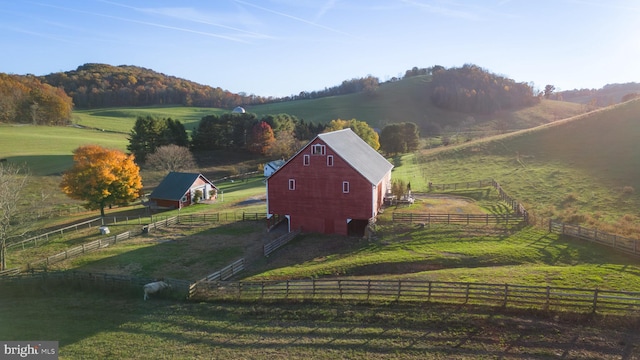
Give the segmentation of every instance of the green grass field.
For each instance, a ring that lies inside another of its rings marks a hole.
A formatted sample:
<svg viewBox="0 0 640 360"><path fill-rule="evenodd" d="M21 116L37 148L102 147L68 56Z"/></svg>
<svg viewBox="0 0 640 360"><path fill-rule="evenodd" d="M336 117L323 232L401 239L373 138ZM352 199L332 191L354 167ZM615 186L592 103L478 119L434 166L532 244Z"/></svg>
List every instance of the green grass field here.
<svg viewBox="0 0 640 360"><path fill-rule="evenodd" d="M7 158L10 162L18 164L26 163L33 175L47 175L59 173L69 168L72 164L72 152L81 145L95 144L105 147L125 151L128 144L127 136L123 134L67 127L36 127L29 125L18 126L6 125L0 125L0 157Z"/></svg>
<svg viewBox="0 0 640 360"><path fill-rule="evenodd" d="M0 340L47 339L62 341L62 358L193 358L227 357L258 358L267 355L278 358L424 358L531 357L550 358L566 353L585 358L614 358L639 356L637 348L626 346L640 341L634 333L604 325L593 329L586 319L579 325L535 318L502 317L499 313L425 306L403 310L387 305L364 306L349 304L304 305L192 303L158 299L144 303L140 293L99 293L78 288L70 290L41 287L0 294ZM485 228L394 226L380 222L377 240L367 242L351 238L306 234L268 258L256 257L242 277L254 280L341 276L345 277L505 283L640 291L638 260L599 246L567 240L538 228ZM426 150L394 158L394 177L410 182L414 191L425 190L428 182L445 183L493 178L537 215L557 217L590 225L632 230L638 221L640 168L638 148L640 100L550 126L448 148ZM202 227L182 228L124 243L60 264L55 268L198 279L249 251L260 252L265 231L262 224L217 226L202 223ZM86 141L120 149L127 146L126 134L82 129L1 126L0 133L3 155L12 162L26 159L49 188L55 185L56 174L70 164L72 150ZM262 176L217 183L225 196L217 204L183 208L183 214L215 211L265 212ZM10 260L13 264L92 239L96 235L82 233ZM461 195L483 211L501 213L507 208L492 197L468 193ZM104 119L125 114L108 112L99 114ZM127 127L124 120L109 131Z"/></svg>
<svg viewBox="0 0 640 360"><path fill-rule="evenodd" d="M586 107L573 103L543 100L541 103L532 107L488 116L478 116L442 110L432 105L429 99L428 84L430 80L428 76L416 76L399 81L381 84L374 95L361 93L307 100L303 100L251 106L246 106L246 110L260 115L286 113L297 116L298 118L317 123L327 123L334 119L355 119L366 122L374 128L382 128L389 123L413 122L422 128L428 123L437 123L443 128L449 125L448 132L467 131L494 131L496 120L505 119L509 130L528 128L583 113Z"/></svg>
<svg viewBox="0 0 640 360"><path fill-rule="evenodd" d="M396 304L357 304L340 302L312 305L301 303L189 303L158 299L143 301L141 294L87 291L71 288L51 289L37 285L37 290L24 289L10 296L0 293L0 338L6 341L45 340L60 341L60 359L291 359L435 359L522 358L552 359L568 353L573 358L596 359L636 358L639 354L635 322L621 318L557 314L497 312L493 309L444 306L432 304L419 307Z"/></svg>
<svg viewBox="0 0 640 360"><path fill-rule="evenodd" d="M400 166L394 170L394 177L410 181L414 191L426 191L428 182L443 183L471 181L482 179L496 179L510 195L525 204L526 208L537 216L547 218L554 218L629 235L638 233L640 198L640 148L636 144L640 134L639 117L640 101L633 101L576 118L513 134L472 142L458 146L404 155L393 161Z"/></svg>
<svg viewBox="0 0 640 360"><path fill-rule="evenodd" d="M174 120L179 120L189 132L197 127L199 122L204 116L220 114L231 111L229 110L214 108L182 107L178 106L166 107L156 106L154 107L109 108L85 110L74 110L72 117L72 122L77 125L93 128L119 132L129 134L139 116L150 116L158 118L171 118Z"/></svg>

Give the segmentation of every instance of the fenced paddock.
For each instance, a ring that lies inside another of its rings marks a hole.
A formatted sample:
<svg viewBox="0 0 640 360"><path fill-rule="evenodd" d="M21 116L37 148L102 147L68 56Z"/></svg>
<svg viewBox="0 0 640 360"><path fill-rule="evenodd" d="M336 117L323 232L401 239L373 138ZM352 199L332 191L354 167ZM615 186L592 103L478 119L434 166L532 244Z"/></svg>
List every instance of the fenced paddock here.
<svg viewBox="0 0 640 360"><path fill-rule="evenodd" d="M208 299L263 300L321 300L386 301L479 305L526 309L568 311L584 313L596 312L603 313L634 313L640 310L640 292L634 292L558 287L479 283L398 280L364 280L336 279L322 280L311 279L301 280L250 282L212 282L200 284L203 294L208 294Z"/></svg>
<svg viewBox="0 0 640 360"><path fill-rule="evenodd" d="M178 223L178 217L171 217L157 222L146 225L141 230L133 232L129 231L104 238L89 242L62 252L28 264L27 263L26 270L29 271L46 269L49 265L82 255L86 253L98 250L142 234L150 230L164 228Z"/></svg>

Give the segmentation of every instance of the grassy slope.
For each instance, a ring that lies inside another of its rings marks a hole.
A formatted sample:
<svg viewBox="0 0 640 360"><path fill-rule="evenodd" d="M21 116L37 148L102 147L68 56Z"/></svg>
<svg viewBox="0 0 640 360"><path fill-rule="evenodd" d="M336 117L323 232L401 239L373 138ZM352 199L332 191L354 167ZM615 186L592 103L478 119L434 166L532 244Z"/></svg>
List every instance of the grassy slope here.
<svg viewBox="0 0 640 360"><path fill-rule="evenodd" d="M295 101L253 106L247 106L247 111L259 114L290 113L308 121L324 123L337 118L346 119L355 118L368 123L373 127L381 128L390 123L410 121L422 126L427 123L438 123L444 128L447 124L454 127L464 122L467 126L483 130L492 130L494 121L500 117L506 117L511 129L518 129L527 128L583 113L585 108L578 104L565 102L551 101L544 101L533 107L491 116L477 116L447 111L434 107L429 100L429 92L428 88L429 76L416 76L396 82L381 84L375 95L368 95L363 93L308 100Z"/></svg>
<svg viewBox="0 0 640 360"><path fill-rule="evenodd" d="M159 118L171 118L175 120L179 120L185 127L189 131L197 127L198 123L204 116L224 113L230 111L225 109L211 108L187 107L159 107L106 108L101 109L79 110L74 110L72 118L73 123L79 125L88 127L120 132L129 134L138 116L151 116Z"/></svg>
<svg viewBox="0 0 640 360"><path fill-rule="evenodd" d="M95 144L110 148L126 151L128 141L126 136L122 134L66 127L36 127L28 125L20 126L0 125L0 156L18 164L26 163L34 175L46 175L59 173L72 166L72 151L82 145Z"/></svg>
<svg viewBox="0 0 640 360"><path fill-rule="evenodd" d="M638 209L640 205L640 149L637 145L637 140L640 136L640 100L601 110L585 115L529 130L450 148L405 155L395 159L397 163L409 165L398 168L393 176L411 181L413 190L426 190L427 182L442 183L492 178L498 180L509 193L538 215L548 217L559 217L564 220L586 224L603 226L607 223L619 230L629 229L626 233L637 231L629 227L630 223L638 223Z"/></svg>
<svg viewBox="0 0 640 360"><path fill-rule="evenodd" d="M511 129L524 129L579 114L585 111L584 106L574 103L544 100L539 104L532 107L490 116L477 116L447 111L435 107L430 103L428 86L429 78L425 76L418 76L395 82L382 84L373 96L362 93L305 100L258 105L246 106L246 110L261 116L271 114L287 113L315 123L326 123L334 119L356 119L367 122L373 127L381 128L390 123L409 121L422 125L429 123L437 123L443 128L448 125L454 128L463 123L474 130L493 131L497 118L505 118ZM181 121L188 130L192 130L203 116L222 113L230 110L211 108L181 107L140 107L138 108L118 108L83 110L74 110L73 119L74 123L88 127L128 133L135 122L136 117L149 115L164 118L170 117Z"/></svg>

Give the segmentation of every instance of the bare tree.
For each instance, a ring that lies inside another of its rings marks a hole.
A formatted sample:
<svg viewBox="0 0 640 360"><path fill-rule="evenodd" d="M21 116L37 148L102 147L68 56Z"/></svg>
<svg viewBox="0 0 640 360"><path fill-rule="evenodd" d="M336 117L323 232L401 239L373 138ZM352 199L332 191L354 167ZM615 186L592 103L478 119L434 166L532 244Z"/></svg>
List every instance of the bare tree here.
<svg viewBox="0 0 640 360"><path fill-rule="evenodd" d="M148 156L146 160L146 166L157 170L174 171L196 169L196 163L192 154L188 148L172 144L169 145L158 147L156 151Z"/></svg>
<svg viewBox="0 0 640 360"><path fill-rule="evenodd" d="M13 234L14 228L18 228L24 219L20 219L20 211L19 207L21 198L21 193L28 181L28 172L22 167L5 163L0 163L0 257L0 270L6 270L6 242L9 236Z"/></svg>

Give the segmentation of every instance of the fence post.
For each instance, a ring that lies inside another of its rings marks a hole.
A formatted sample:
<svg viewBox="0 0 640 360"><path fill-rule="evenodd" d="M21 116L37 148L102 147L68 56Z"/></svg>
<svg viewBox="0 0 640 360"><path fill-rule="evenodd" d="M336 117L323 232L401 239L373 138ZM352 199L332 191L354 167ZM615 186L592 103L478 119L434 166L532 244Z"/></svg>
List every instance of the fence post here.
<svg viewBox="0 0 640 360"><path fill-rule="evenodd" d="M338 280L338 286L340 298L342 299L343 295L342 284L342 280Z"/></svg>
<svg viewBox="0 0 640 360"><path fill-rule="evenodd" d="M399 301L400 300L401 292L401 284L402 284L401 280L398 280L397 298L396 301Z"/></svg>
<svg viewBox="0 0 640 360"><path fill-rule="evenodd" d="M431 300L432 290L432 281L429 281L428 284L428 296L427 301L430 301Z"/></svg>
<svg viewBox="0 0 640 360"><path fill-rule="evenodd" d="M312 278L312 297L315 297L316 291L316 289L315 278Z"/></svg>
<svg viewBox="0 0 640 360"><path fill-rule="evenodd" d="M503 307L507 308L508 294L508 284L505 283L504 288L504 292Z"/></svg>
<svg viewBox="0 0 640 360"><path fill-rule="evenodd" d="M470 283L467 283L466 286L465 303L465 304L468 303L469 298L470 294Z"/></svg>
<svg viewBox="0 0 640 360"><path fill-rule="evenodd" d="M370 297L371 287L371 281L369 278L367 286L367 299L368 301Z"/></svg>
<svg viewBox="0 0 640 360"><path fill-rule="evenodd" d="M265 287L265 283L263 280L261 283L261 299L265 298L264 297Z"/></svg>
<svg viewBox="0 0 640 360"><path fill-rule="evenodd" d="M593 307L592 312L595 313L596 313L597 309L597 304L598 292L598 288L596 288L594 292Z"/></svg>
<svg viewBox="0 0 640 360"><path fill-rule="evenodd" d="M550 286L547 286L546 291L546 304L545 306L547 311L549 309L550 305Z"/></svg>
<svg viewBox="0 0 640 360"><path fill-rule="evenodd" d="M289 287L290 283L288 279L286 282L286 290L285 297L288 298L289 294Z"/></svg>

